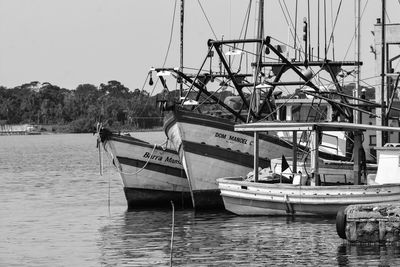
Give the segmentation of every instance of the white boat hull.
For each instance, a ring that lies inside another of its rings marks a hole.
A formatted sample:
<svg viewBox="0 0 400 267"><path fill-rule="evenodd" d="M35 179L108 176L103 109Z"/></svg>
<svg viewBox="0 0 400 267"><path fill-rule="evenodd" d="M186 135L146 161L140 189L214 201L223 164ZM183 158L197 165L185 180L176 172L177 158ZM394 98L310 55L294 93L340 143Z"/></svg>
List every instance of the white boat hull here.
<svg viewBox="0 0 400 267"><path fill-rule="evenodd" d="M125 194L129 209L138 208L151 207L155 208L160 207L170 207L170 201L174 201L176 206L191 206L190 192L188 182L183 168L176 151L169 149L165 149L136 139L128 136L122 136L112 135L105 143L104 147L109 154L120 175L123 182Z"/></svg>
<svg viewBox="0 0 400 267"><path fill-rule="evenodd" d="M253 170L254 159L253 158L254 149L253 142L253 135L234 131L234 122L207 115L184 111L175 111L169 114L164 124L164 129L169 139L174 145L178 152L182 163L187 175L192 195L193 204L196 209L223 208L223 203L216 180L220 177L238 176L244 175ZM263 168L270 166L270 159L292 154L292 145L274 136L268 135L260 135L259 148L259 166Z"/></svg>
<svg viewBox="0 0 400 267"><path fill-rule="evenodd" d="M244 181L240 178L220 178L218 181L224 203L226 209L238 215L302 215L325 216L335 216L340 208L346 206L354 204L385 203L400 202L400 184L368 185L351 185L329 186L306 186L287 184L273 184L248 182Z"/></svg>

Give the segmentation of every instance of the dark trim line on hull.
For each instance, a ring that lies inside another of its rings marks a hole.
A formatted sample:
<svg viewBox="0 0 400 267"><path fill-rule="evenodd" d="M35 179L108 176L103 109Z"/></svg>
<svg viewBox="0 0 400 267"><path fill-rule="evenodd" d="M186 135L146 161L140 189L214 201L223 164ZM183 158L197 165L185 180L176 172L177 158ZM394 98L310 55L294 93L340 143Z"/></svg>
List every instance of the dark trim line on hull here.
<svg viewBox="0 0 400 267"><path fill-rule="evenodd" d="M235 132L234 129L234 125L235 123L226 119L216 117L209 115L196 113L188 111L178 110L169 113L166 117L167 118L164 124L164 130L167 135L168 131L173 124L177 122L182 123L187 123L197 125L201 125L218 129ZM277 137L269 135L260 134L258 139L273 143L282 147L292 149L292 145L289 143L284 141ZM341 160L345 161L350 159L343 156L335 155L320 151L319 153L321 158L329 160ZM240 132L243 134L253 137L252 133ZM306 150L307 148L299 145L298 148L300 150Z"/></svg>
<svg viewBox="0 0 400 267"><path fill-rule="evenodd" d="M150 209L166 208L170 209L171 205L172 200L177 208L193 208L192 204L190 192L167 191L159 190L154 190L139 188L129 188L125 187L124 190L125 195L128 205L128 210L137 210L145 208Z"/></svg>
<svg viewBox="0 0 400 267"><path fill-rule="evenodd" d="M144 166L144 169L160 173L161 174L166 174L174 176L179 178L186 179L187 179L186 174L183 168L182 169L171 167L164 165L148 162L146 166L146 161L139 160L123 157L117 157L117 161L118 160L120 164L139 168L143 168Z"/></svg>
<svg viewBox="0 0 400 267"><path fill-rule="evenodd" d="M263 200L245 199L245 200L235 197L227 196L223 195L224 204L242 206L242 209L246 209L246 205L252 208L266 209L275 210L275 212L284 213L291 216L293 215L300 214L304 216L316 216L331 217L335 217L340 207L349 206L345 204L343 205L337 204L327 204L323 203L319 204L311 204L291 203L291 207L294 212L290 213L287 209L287 204L283 202L261 201Z"/></svg>
<svg viewBox="0 0 400 267"><path fill-rule="evenodd" d="M187 141L182 142L184 152L187 152L220 160L247 167L252 168L254 163L254 158L252 155L243 153L242 152L225 149L214 146ZM260 167L265 168L270 166L270 159L264 159L260 158L259 163Z"/></svg>
<svg viewBox="0 0 400 267"><path fill-rule="evenodd" d="M172 113L167 116L167 119L164 124L164 130L166 134L175 122L183 123L187 123L196 125L200 125L221 130L229 131L234 132L234 127L235 123L229 120L212 116L210 115L202 114L191 112L183 111L179 110ZM274 143L287 148L292 148L292 145L282 140L277 137L263 134L259 134L259 139ZM241 134L253 137L252 133L243 132L239 132Z"/></svg>
<svg viewBox="0 0 400 267"><path fill-rule="evenodd" d="M234 132L234 125L235 123L227 119L220 118L210 115L191 112L180 110L176 111L172 111L167 114L165 118L166 118L163 129L167 134L171 126L177 122L190 123L190 124L201 125L205 126L219 129ZM240 134L251 135L252 134L245 133Z"/></svg>
<svg viewBox="0 0 400 267"><path fill-rule="evenodd" d="M134 137L126 136L112 135L110 138L111 141L117 142L124 143L137 146L144 147L152 149L154 148L154 144L149 143L135 138ZM178 153L174 150L166 148L164 151L178 155L176 154Z"/></svg>

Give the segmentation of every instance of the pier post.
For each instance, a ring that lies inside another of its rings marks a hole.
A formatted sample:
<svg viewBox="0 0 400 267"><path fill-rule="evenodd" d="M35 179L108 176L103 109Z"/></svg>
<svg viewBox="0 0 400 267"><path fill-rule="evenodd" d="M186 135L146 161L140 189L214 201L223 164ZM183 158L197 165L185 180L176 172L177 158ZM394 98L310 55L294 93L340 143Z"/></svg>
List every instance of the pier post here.
<svg viewBox="0 0 400 267"><path fill-rule="evenodd" d="M292 167L293 174L296 174L297 172L297 131L293 131L293 136L292 140L293 144L293 169Z"/></svg>
<svg viewBox="0 0 400 267"><path fill-rule="evenodd" d="M362 145L362 137L360 132L358 131L356 131L354 135L354 139L353 156L354 165L353 166L353 181L354 185L357 185L361 184L361 154L360 156Z"/></svg>
<svg viewBox="0 0 400 267"><path fill-rule="evenodd" d="M316 187L321 185L319 175L319 149L318 151L319 143L319 138L321 133L320 129L316 126L312 132L311 135L311 168L312 176L315 182Z"/></svg>
<svg viewBox="0 0 400 267"><path fill-rule="evenodd" d="M259 161L258 163L259 157L259 139L258 132L255 131L254 134L254 181L257 182L258 182L258 172Z"/></svg>
<svg viewBox="0 0 400 267"><path fill-rule="evenodd" d="M400 242L400 206L398 203L388 204L374 204L352 205L340 210L339 211L336 218L336 227L338 235L343 239L345 239L350 242L359 243L381 243Z"/></svg>

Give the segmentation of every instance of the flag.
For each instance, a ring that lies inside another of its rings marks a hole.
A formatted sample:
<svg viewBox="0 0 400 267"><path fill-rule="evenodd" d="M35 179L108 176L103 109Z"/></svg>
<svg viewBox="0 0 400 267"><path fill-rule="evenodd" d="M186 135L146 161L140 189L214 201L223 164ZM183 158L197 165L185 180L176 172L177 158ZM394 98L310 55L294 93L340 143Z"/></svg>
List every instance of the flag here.
<svg viewBox="0 0 400 267"><path fill-rule="evenodd" d="M284 156L283 154L282 156L281 171L282 173L287 169L289 168L289 165Z"/></svg>

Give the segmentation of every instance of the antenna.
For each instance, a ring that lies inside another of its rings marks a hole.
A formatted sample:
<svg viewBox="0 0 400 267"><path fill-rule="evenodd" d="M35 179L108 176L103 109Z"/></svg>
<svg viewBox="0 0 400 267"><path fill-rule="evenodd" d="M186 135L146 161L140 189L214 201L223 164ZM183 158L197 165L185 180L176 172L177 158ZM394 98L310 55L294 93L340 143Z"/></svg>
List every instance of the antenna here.
<svg viewBox="0 0 400 267"><path fill-rule="evenodd" d="M181 0L180 17L180 71L183 72L183 55L184 33L184 0ZM184 96L183 95L183 82L181 78L179 78L180 88L180 97Z"/></svg>
<svg viewBox="0 0 400 267"><path fill-rule="evenodd" d="M356 28L355 35L356 41L355 43L356 47L355 52L356 50L356 59L355 59L358 63L360 60L360 39L361 41L360 33L360 29L361 25L360 20L361 20L360 13L360 0L355 0L355 4L356 10L355 9L356 15ZM357 99L359 98L360 82L360 65L357 65L356 78L356 84L355 89L353 92L353 96ZM354 110L354 115L353 113L354 119L354 123L361 123L361 115L359 111ZM359 104L359 100L355 100L353 104L358 105Z"/></svg>
<svg viewBox="0 0 400 267"><path fill-rule="evenodd" d="M295 27L294 32L295 30L294 37L294 46L295 54L294 59L296 62L297 58L297 47L296 43L297 37L297 22L298 6L298 0L296 0L295 9Z"/></svg>
<svg viewBox="0 0 400 267"><path fill-rule="evenodd" d="M307 44L305 48L307 50L308 48L308 56L310 61L311 59L311 36L310 25L311 21L310 12L310 1L308 0L308 14L307 18L308 22L307 26L308 26L307 30L308 36L307 35L308 42L308 46L307 48Z"/></svg>
<svg viewBox="0 0 400 267"><path fill-rule="evenodd" d="M383 126L387 126L387 124L386 117L384 117L385 111L385 63L386 56L385 58L386 53L385 46L386 46L385 35L385 22L386 18L385 14L386 10L386 0L382 0L382 22L381 27L382 25L381 38L381 97L382 95L381 103L382 117L381 121ZM382 145L386 143L387 141L387 136L386 132L382 132Z"/></svg>
<svg viewBox="0 0 400 267"><path fill-rule="evenodd" d="M304 17L303 22L304 23L303 28L303 40L305 43L305 57L304 64L307 69L308 65L308 33L308 24L307 19L308 18Z"/></svg>
<svg viewBox="0 0 400 267"><path fill-rule="evenodd" d="M319 61L320 57L320 1L318 1L318 10L317 27L317 58Z"/></svg>
<svg viewBox="0 0 400 267"><path fill-rule="evenodd" d="M324 40L325 38L324 43L324 59L327 59L327 40L326 31L327 33L326 28L326 0L324 0Z"/></svg>

